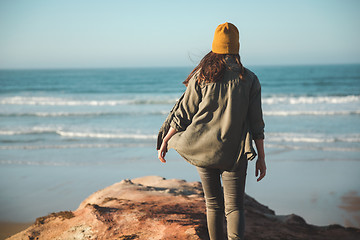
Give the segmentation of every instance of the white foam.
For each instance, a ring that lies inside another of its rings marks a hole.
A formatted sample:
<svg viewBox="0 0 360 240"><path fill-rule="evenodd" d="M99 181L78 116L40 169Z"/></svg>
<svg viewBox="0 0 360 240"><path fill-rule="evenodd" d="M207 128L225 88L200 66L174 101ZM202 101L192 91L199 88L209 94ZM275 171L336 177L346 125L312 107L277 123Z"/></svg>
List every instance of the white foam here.
<svg viewBox="0 0 360 240"><path fill-rule="evenodd" d="M1 99L0 102L1 105L28 105L51 106L103 106L134 105L169 104L174 104L177 99L175 98L152 98L154 99L138 98L137 97L126 99L113 99L105 100L83 99L60 98L50 97L34 97L16 96L11 97L6 97ZM263 104L267 105L286 104L294 105L299 104L337 104L356 103L360 103L360 95L350 95L348 96L275 96L263 97L262 100Z"/></svg>
<svg viewBox="0 0 360 240"><path fill-rule="evenodd" d="M130 99L98 100L81 100L61 98L45 97L31 97L15 96L13 97L7 97L0 100L0 104L5 105L29 105L52 106L116 106L120 105L143 104L172 104L176 102L176 99L138 99L134 98Z"/></svg>
<svg viewBox="0 0 360 240"><path fill-rule="evenodd" d="M158 137L155 135L135 134L122 134L102 133L82 132L68 132L59 130L55 132L61 136L66 137L86 138L98 138L117 139L155 139Z"/></svg>
<svg viewBox="0 0 360 240"><path fill-rule="evenodd" d="M0 150L30 150L51 149L63 149L84 148L109 148L140 147L144 147L149 146L149 142L148 144L141 143L116 143L110 144L112 143L98 144L85 144L79 143L81 144L69 144L49 145L16 145L0 146ZM152 142L151 145L152 147Z"/></svg>
<svg viewBox="0 0 360 240"><path fill-rule="evenodd" d="M0 135L19 135L36 134L41 134L56 133L57 129L56 129L49 127L34 127L26 129L10 130L0 130Z"/></svg>
<svg viewBox="0 0 360 240"><path fill-rule="evenodd" d="M299 104L334 104L355 103L359 103L360 101L360 96L352 95L348 95L350 96L302 96L296 97L280 96L276 96L266 97L261 100L265 104L273 105L274 104L292 104L290 105Z"/></svg>
<svg viewBox="0 0 360 240"><path fill-rule="evenodd" d="M165 115L169 113L169 111L156 111L146 112L142 111L144 112L32 112L14 113L8 112L10 113L0 113L1 118L2 117L85 117L104 116L111 116L132 115Z"/></svg>
<svg viewBox="0 0 360 240"><path fill-rule="evenodd" d="M264 111L264 115L267 116L291 116L310 115L319 116L338 115L360 115L360 110L358 111Z"/></svg>
<svg viewBox="0 0 360 240"><path fill-rule="evenodd" d="M306 145L308 146L292 145L287 145L267 143L266 146L266 148L278 148L282 149L301 150L307 150L324 151L328 151L333 152L331 151L344 152L360 152L360 148L352 147L337 147L331 146L333 147L316 146L312 145L313 146Z"/></svg>
<svg viewBox="0 0 360 240"><path fill-rule="evenodd" d="M321 134L315 134L307 133L309 134L295 133L266 133L266 138L267 136L269 142L283 142L304 143L333 143L337 142L354 143L360 143L360 134L337 135L329 136L331 135Z"/></svg>
<svg viewBox="0 0 360 240"><path fill-rule="evenodd" d="M0 135L20 135L43 134L56 134L62 137L77 138L93 138L114 139L138 139L140 140L155 139L158 137L154 134L120 133L115 133L93 132L84 132L66 131L59 127L35 127L22 129L12 130L0 130Z"/></svg>

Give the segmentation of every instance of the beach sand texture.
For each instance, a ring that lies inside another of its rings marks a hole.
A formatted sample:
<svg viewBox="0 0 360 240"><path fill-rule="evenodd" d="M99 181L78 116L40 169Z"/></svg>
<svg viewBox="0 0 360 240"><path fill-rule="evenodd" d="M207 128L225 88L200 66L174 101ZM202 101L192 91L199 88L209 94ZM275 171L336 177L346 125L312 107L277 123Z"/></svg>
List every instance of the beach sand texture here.
<svg viewBox="0 0 360 240"><path fill-rule="evenodd" d="M33 223L20 223L8 222L0 221L0 240L6 239L7 238L30 227Z"/></svg>

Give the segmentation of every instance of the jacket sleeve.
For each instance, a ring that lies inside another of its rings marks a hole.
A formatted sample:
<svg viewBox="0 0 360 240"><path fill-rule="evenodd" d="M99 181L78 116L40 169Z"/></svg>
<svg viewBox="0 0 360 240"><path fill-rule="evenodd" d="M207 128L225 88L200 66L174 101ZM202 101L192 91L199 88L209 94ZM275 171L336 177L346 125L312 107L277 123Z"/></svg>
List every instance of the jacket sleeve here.
<svg viewBox="0 0 360 240"><path fill-rule="evenodd" d="M201 89L197 82L197 75L193 75L195 76L190 80L186 90L183 98L179 105L178 109L175 111L174 116L170 124L170 126L178 131L183 131L189 126L192 121L193 116L195 115L198 110L199 103L201 102Z"/></svg>
<svg viewBox="0 0 360 240"><path fill-rule="evenodd" d="M248 118L250 127L250 131L254 140L260 139L264 139L264 130L265 124L263 120L262 106L261 99L261 86L259 81L257 77L255 75L255 78L251 87L250 92L250 98L248 112Z"/></svg>

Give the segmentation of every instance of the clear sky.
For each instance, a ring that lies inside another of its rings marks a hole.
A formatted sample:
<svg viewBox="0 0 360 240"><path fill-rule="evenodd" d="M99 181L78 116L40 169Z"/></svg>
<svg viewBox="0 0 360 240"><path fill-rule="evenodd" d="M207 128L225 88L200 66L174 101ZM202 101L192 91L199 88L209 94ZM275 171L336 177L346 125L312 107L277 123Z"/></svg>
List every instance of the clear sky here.
<svg viewBox="0 0 360 240"><path fill-rule="evenodd" d="M0 0L0 68L70 68L180 66L194 66L210 49L215 28L225 21L231 22L239 28L241 49L240 53L244 65L278 65L360 63L360 0L262 0L237 1L187 0L178 1L164 0L93 0Z"/></svg>

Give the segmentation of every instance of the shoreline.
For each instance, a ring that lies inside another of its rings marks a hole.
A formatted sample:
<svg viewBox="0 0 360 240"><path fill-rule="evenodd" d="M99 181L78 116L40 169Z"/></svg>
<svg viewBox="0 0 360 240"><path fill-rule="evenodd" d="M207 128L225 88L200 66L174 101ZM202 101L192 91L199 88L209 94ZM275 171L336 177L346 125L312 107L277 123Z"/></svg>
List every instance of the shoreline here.
<svg viewBox="0 0 360 240"><path fill-rule="evenodd" d="M30 227L33 223L34 222L16 222L4 221L0 221L0 240L3 240Z"/></svg>
<svg viewBox="0 0 360 240"><path fill-rule="evenodd" d="M92 194L83 200L76 210L55 212L42 217L38 217L31 226L9 238L14 240L39 238L40 239L69 239L78 238L85 239L89 238L110 239L118 238L123 239L147 239L151 237L155 239L208 239L206 223L206 208L200 181L190 182L179 179L168 179L158 176L145 176L139 178L122 180ZM333 240L341 238L345 240L356 239L360 236L360 228L345 227L335 224L324 226L318 226L307 223L305 219L294 213L283 215L276 214L274 210L262 204L252 197L246 194L244 203L247 226L245 233L246 238L251 240L275 237L286 239L296 236L296 239L326 239ZM263 231L258 231L260 226ZM14 226L11 222L8 226Z"/></svg>
<svg viewBox="0 0 360 240"><path fill-rule="evenodd" d="M75 210L83 199L96 191L122 179L130 179L153 174L170 178L184 179L188 181L199 181L195 167L178 158L174 152L169 152L170 161L165 165L156 164L152 161L140 161L145 167L143 171L134 170L132 162L121 162L121 170L118 165L93 167L89 166L74 167L28 166L23 167L15 166L3 166L0 170L0 181L3 185L1 189L2 195L0 199L3 204L0 209L1 222L21 223L34 221L38 217L62 210ZM349 204L355 206L360 200L360 190L358 184L360 177L357 173L360 168L360 162L336 162L320 161L316 162L302 161L281 161L274 153L268 165L268 174L264 180L257 182L254 173L255 162L250 163L248 169L245 192L260 202L268 205L278 214L284 215L294 213L303 217L308 223L320 226L335 224L360 227L360 222L357 221L360 212L349 209ZM103 177L97 179L90 177L95 175ZM284 192L292 193L284 196ZM44 182L44 178L50 180ZM15 186L10 183L17 183ZM28 198L23 198L24 194Z"/></svg>
<svg viewBox="0 0 360 240"><path fill-rule="evenodd" d="M332 223L334 224L346 227L360 228L360 218L359 220L356 213L360 210L360 199L359 192L352 190L354 191L349 191L345 193L341 196L341 200L339 205L337 205L337 209L345 211L347 213L347 217L344 217L344 224L338 223ZM11 236L7 234L14 234L23 230L32 225L35 221L35 218L33 222L19 221L20 222L12 221L0 220L0 240L4 239L5 233L7 236ZM316 203L318 200L315 196L311 196L310 202ZM326 224L317 226L327 226ZM334 192L329 193L334 195ZM314 224L310 222L309 224ZM37 216L40 217L42 216Z"/></svg>

